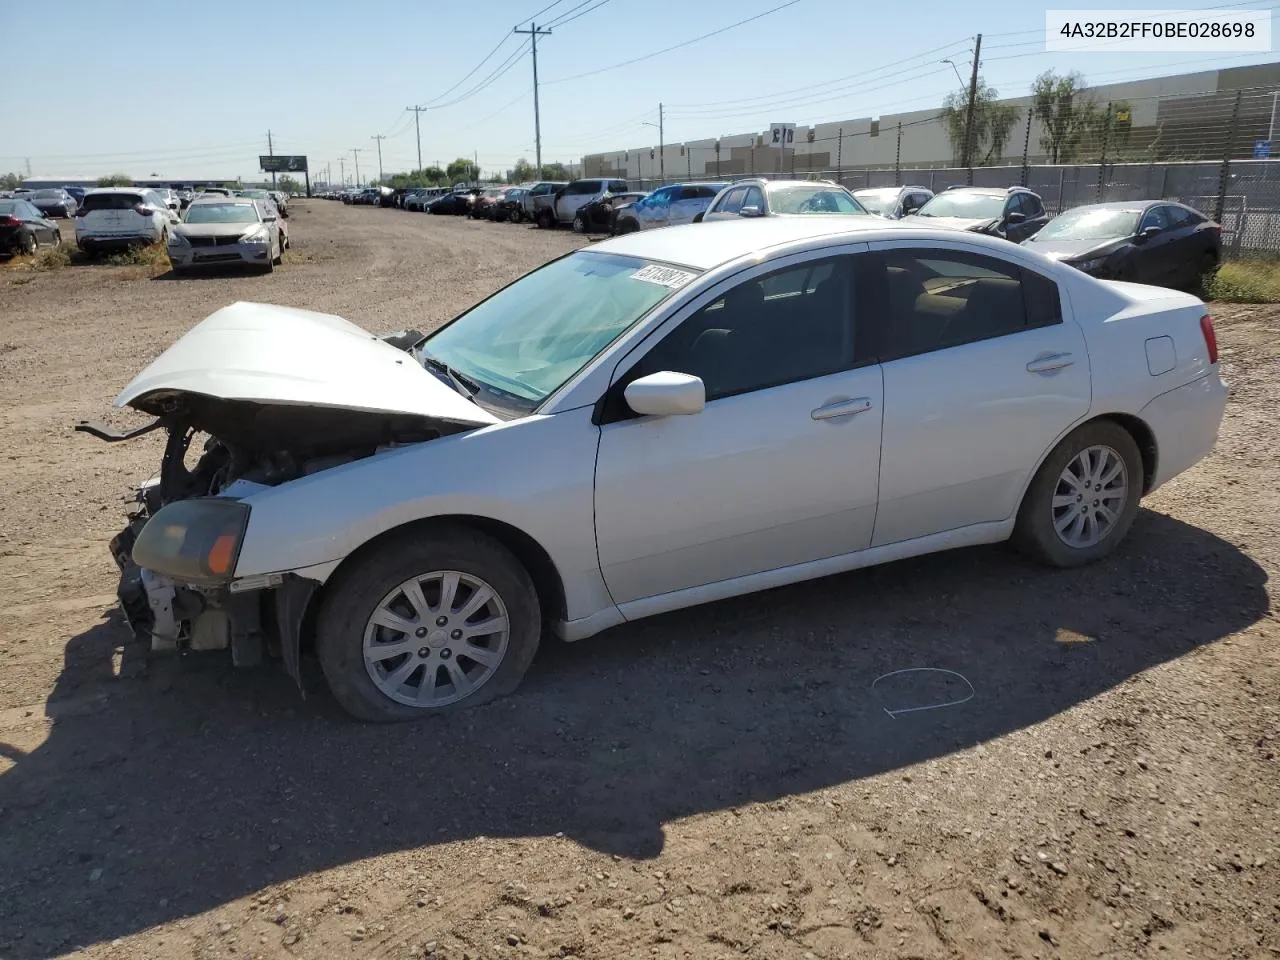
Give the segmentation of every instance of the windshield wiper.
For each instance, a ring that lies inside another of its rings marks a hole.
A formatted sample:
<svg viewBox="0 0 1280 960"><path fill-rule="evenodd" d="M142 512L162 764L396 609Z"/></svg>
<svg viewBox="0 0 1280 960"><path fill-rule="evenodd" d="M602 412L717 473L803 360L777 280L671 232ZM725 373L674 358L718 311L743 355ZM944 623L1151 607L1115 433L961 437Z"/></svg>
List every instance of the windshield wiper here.
<svg viewBox="0 0 1280 960"><path fill-rule="evenodd" d="M458 374L442 361L436 358L424 353L423 358L424 363L431 369L442 375L445 380L459 393L470 400L474 400L474 396L480 389L479 385Z"/></svg>

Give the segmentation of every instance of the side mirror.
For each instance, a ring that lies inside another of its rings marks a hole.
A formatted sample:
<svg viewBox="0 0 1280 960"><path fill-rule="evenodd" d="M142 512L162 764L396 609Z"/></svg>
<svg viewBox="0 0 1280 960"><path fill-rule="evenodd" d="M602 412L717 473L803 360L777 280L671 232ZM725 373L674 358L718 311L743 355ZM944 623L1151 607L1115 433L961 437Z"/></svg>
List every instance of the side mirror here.
<svg viewBox="0 0 1280 960"><path fill-rule="evenodd" d="M263 222L272 223L277 221L277 217L269 215L263 217Z"/></svg>
<svg viewBox="0 0 1280 960"><path fill-rule="evenodd" d="M1009 212L1005 218L1005 222L1010 225L1023 223L1027 219L1024 213L1016 211Z"/></svg>
<svg viewBox="0 0 1280 960"><path fill-rule="evenodd" d="M1161 232L1161 228L1155 224L1142 229L1138 235L1142 240L1147 240Z"/></svg>
<svg viewBox="0 0 1280 960"><path fill-rule="evenodd" d="M669 371L660 371L635 380L624 389L624 397L631 410L638 414L654 416L689 415L701 412L705 405L705 388L702 380L695 376Z"/></svg>
<svg viewBox="0 0 1280 960"><path fill-rule="evenodd" d="M755 205L751 205L740 208L739 213L740 216L749 218L762 216L763 213L760 207Z"/></svg>

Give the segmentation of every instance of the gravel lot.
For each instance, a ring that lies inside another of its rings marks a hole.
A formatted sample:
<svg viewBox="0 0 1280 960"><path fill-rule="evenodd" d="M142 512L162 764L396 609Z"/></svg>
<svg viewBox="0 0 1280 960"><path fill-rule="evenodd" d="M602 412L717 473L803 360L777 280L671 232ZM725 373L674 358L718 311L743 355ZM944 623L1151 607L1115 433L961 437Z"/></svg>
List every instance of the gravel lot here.
<svg viewBox="0 0 1280 960"><path fill-rule="evenodd" d="M122 524L125 490L159 466L156 435L112 447L69 430L75 420L101 416L129 377L195 322L233 299L261 300L339 313L375 331L431 326L538 263L582 243L568 234L311 201L295 207L291 261L273 275L174 280L131 268L78 266L40 275L0 268L0 957L537 958L1148 957L1280 957L1279 630L1271 601L1280 553L1280 310L1223 306L1214 310L1233 396L1216 455L1148 500L1126 544L1106 562L1080 571L1043 571L1001 548L974 549L895 564L631 624L578 646L546 645L518 696L450 718L385 729L348 722L313 677L304 701L279 669L244 673L201 658L145 664L113 609L115 577L105 544ZM955 706L912 713L890 712L966 698ZM900 673L925 666L963 675Z"/></svg>

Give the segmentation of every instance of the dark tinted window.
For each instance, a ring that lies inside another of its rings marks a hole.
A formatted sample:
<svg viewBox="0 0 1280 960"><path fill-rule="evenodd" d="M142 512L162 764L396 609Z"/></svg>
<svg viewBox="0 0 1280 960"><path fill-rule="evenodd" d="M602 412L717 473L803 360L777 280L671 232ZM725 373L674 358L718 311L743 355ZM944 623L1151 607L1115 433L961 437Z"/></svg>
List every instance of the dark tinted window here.
<svg viewBox="0 0 1280 960"><path fill-rule="evenodd" d="M81 205L86 212L108 210L127 210L143 202L142 195L134 193L112 193L108 194L87 194Z"/></svg>
<svg viewBox="0 0 1280 960"><path fill-rule="evenodd" d="M596 193L601 189L601 185L600 181L592 180L584 180L569 185L565 191L565 195L590 195Z"/></svg>
<svg viewBox="0 0 1280 960"><path fill-rule="evenodd" d="M1043 207L1038 197L1029 193L1025 193L1021 195L1022 197L1022 209L1029 218L1040 217L1044 212Z"/></svg>
<svg viewBox="0 0 1280 960"><path fill-rule="evenodd" d="M884 305L877 313L888 318L880 355L886 360L915 355L1018 332L1031 327L1061 322L1057 287L1051 280L1000 259L955 251L919 249L886 251L881 257Z"/></svg>
<svg viewBox="0 0 1280 960"><path fill-rule="evenodd" d="M743 204L743 200L746 194L746 188L736 188L728 193L715 212L737 214Z"/></svg>
<svg viewBox="0 0 1280 960"><path fill-rule="evenodd" d="M852 321L852 270L848 258L833 258L788 268L742 283L686 320L642 359L627 380L665 369L694 375L703 379L709 400L826 375L854 366L856 358L855 325Z"/></svg>
<svg viewBox="0 0 1280 960"><path fill-rule="evenodd" d="M1188 208L1177 206L1164 207L1170 225L1176 227L1190 226L1204 221L1204 217L1196 211Z"/></svg>
<svg viewBox="0 0 1280 960"><path fill-rule="evenodd" d="M18 206L22 201L4 200L0 200L0 216L6 216L18 213Z"/></svg>
<svg viewBox="0 0 1280 960"><path fill-rule="evenodd" d="M753 206L762 212L765 208L763 192L757 186L751 186L747 190L742 203L742 207Z"/></svg>
<svg viewBox="0 0 1280 960"><path fill-rule="evenodd" d="M627 185L625 181L618 180L614 180L609 182L608 190L612 192L619 192L626 191Z"/></svg>
<svg viewBox="0 0 1280 960"><path fill-rule="evenodd" d="M1165 206L1156 206L1148 210L1144 216L1139 226L1139 232L1153 226L1166 230L1169 226L1169 221L1166 212L1169 208Z"/></svg>
<svg viewBox="0 0 1280 960"><path fill-rule="evenodd" d="M682 193L682 199L712 199L719 191L715 188L710 186L698 185L684 187Z"/></svg>

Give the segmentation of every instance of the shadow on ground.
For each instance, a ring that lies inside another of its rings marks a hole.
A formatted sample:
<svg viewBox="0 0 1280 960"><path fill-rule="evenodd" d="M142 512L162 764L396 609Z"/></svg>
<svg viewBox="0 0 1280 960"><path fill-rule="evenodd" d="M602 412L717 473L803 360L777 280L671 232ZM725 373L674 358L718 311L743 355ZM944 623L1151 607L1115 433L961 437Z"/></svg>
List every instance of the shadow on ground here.
<svg viewBox="0 0 1280 960"><path fill-rule="evenodd" d="M8 957L43 957L209 909L282 880L382 853L481 836L566 835L599 850L643 859L660 853L666 820L846 783L964 748L1047 719L1144 671L1239 630L1266 612L1265 572L1229 543L1166 516L1143 510L1126 544L1105 562L1081 570L1049 572L998 548L967 550L910 561L690 610L624 627L578 646L548 646L517 696L487 707L411 725L376 727L349 722L318 687L304 702L280 671L234 672L219 665L156 663L142 677L112 676L109 658L126 635L114 617L68 643L64 671L46 709L57 718L47 740L0 779L0 947ZM964 696L933 686L939 675L903 675L871 687L882 674L921 666L957 671L973 686L973 698L955 707L890 716L886 711Z"/></svg>

